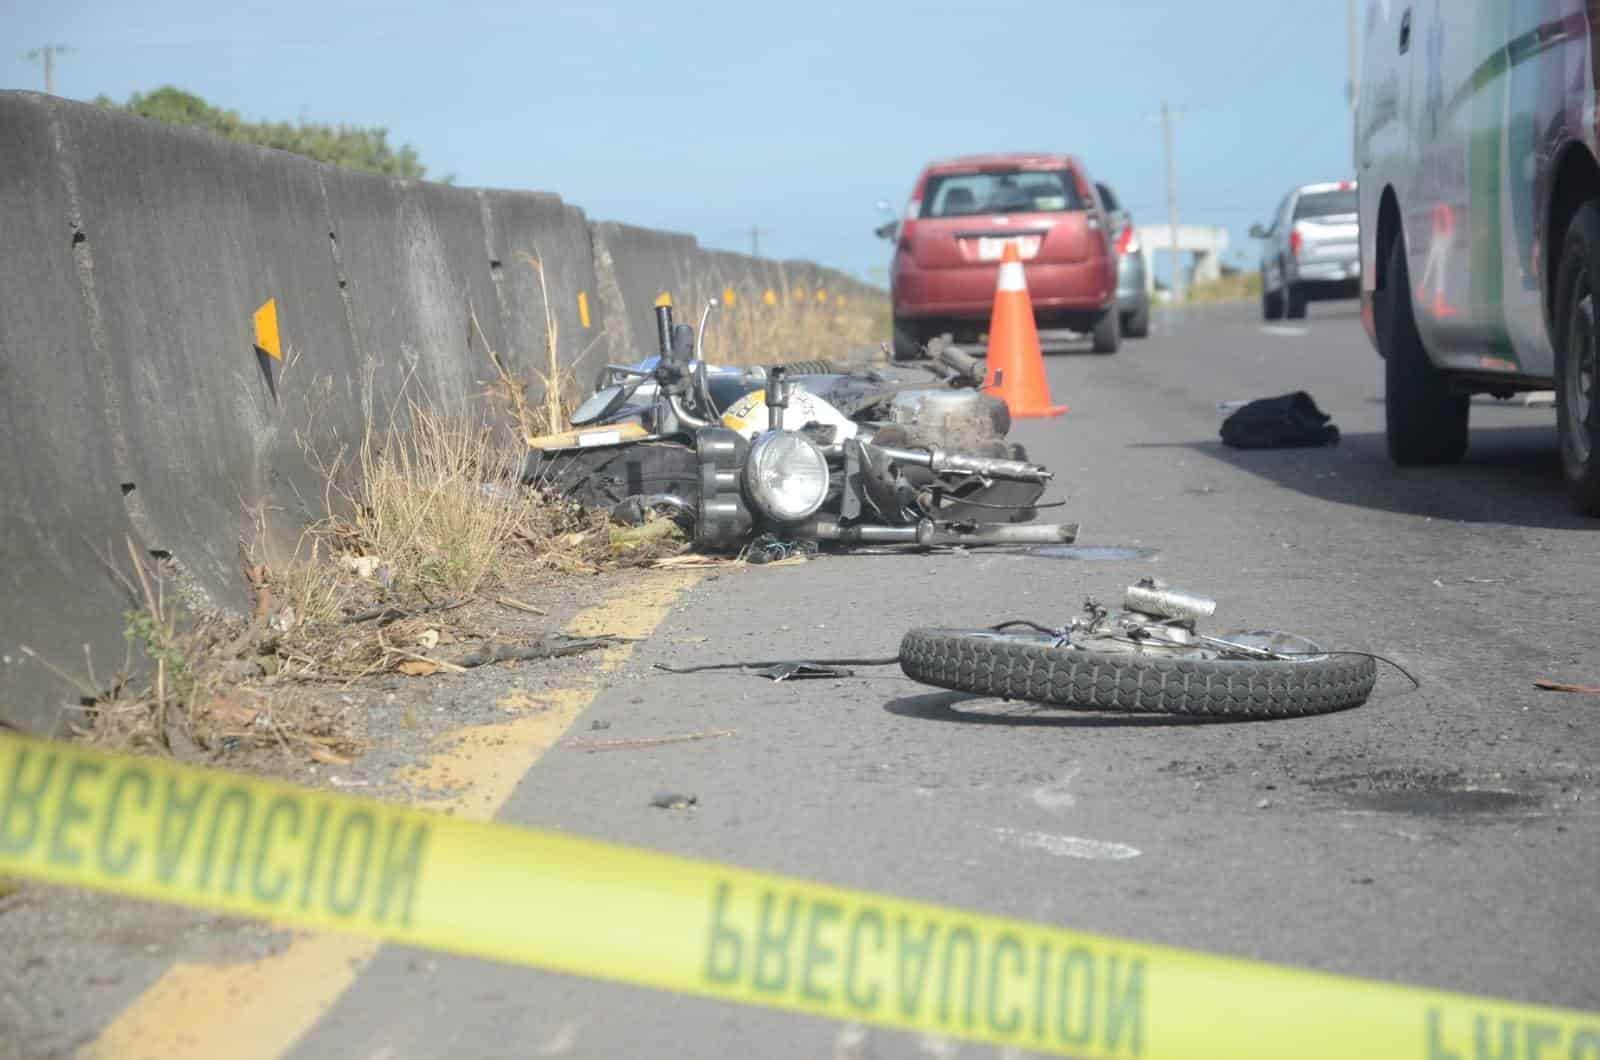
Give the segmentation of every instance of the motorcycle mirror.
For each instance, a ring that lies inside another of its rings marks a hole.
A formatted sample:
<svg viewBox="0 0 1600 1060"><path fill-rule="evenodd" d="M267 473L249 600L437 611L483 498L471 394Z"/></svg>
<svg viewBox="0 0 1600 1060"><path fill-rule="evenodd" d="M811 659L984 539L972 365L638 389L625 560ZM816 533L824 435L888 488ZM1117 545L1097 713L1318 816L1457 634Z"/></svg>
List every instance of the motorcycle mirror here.
<svg viewBox="0 0 1600 1060"><path fill-rule="evenodd" d="M624 406L643 382L639 380L626 385L609 387L597 392L584 401L569 417L569 422L574 427L606 422Z"/></svg>

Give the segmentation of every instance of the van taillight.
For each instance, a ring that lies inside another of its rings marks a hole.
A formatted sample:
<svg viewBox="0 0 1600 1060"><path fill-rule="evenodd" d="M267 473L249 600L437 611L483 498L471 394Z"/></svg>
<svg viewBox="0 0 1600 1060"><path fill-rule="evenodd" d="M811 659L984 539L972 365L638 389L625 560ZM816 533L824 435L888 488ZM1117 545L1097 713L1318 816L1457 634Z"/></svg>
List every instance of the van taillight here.
<svg viewBox="0 0 1600 1060"><path fill-rule="evenodd" d="M1297 230L1292 230L1290 234L1289 245L1291 253L1294 257L1298 258L1301 250L1303 241L1301 233Z"/></svg>
<svg viewBox="0 0 1600 1060"><path fill-rule="evenodd" d="M1140 249L1135 228L1131 223L1124 227L1117 241L1117 249L1119 254L1137 253Z"/></svg>

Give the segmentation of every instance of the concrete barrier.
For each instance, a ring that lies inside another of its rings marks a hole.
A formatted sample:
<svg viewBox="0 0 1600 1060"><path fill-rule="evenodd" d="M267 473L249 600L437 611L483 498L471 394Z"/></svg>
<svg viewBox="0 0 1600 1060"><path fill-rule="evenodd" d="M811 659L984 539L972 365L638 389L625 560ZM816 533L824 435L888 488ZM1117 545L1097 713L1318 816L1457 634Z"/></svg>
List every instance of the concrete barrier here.
<svg viewBox="0 0 1600 1060"><path fill-rule="evenodd" d="M263 549L271 562L287 559L307 521L323 515L323 478L308 463L304 446L328 459L412 386L448 401L477 393L492 375L486 345L502 353L525 380L549 373L545 325L554 318L563 368L585 387L601 359L654 352L653 302L663 289L684 300L717 293L711 284L783 285L801 273L808 290L836 275L806 263L774 263L700 248L691 236L586 220L582 211L549 194L464 189L356 173L71 101L18 92L0 96L0 402L0 719L37 732L61 728L83 695L22 654L23 643L87 681L82 645L88 645L103 683L123 664L125 613L136 605L112 569L131 572L128 542L142 558L164 560L169 588L200 618L247 608L240 547ZM252 314L275 298L286 359L274 362L255 351ZM550 299L547 312L527 256L543 262Z"/></svg>
<svg viewBox="0 0 1600 1060"><path fill-rule="evenodd" d="M503 347L497 296L491 273L480 204L470 190L379 178L374 175L318 166L326 192L328 225L324 234L337 254L339 277L347 293L355 347L367 371L377 371L380 391L389 391L407 377L416 390L446 399L473 391L475 380L491 377L483 339L472 326L474 315L489 345Z"/></svg>
<svg viewBox="0 0 1600 1060"><path fill-rule="evenodd" d="M29 644L71 671L80 671L85 643L104 669L114 669L123 657L122 613L129 606L96 554L118 547L131 531L121 495L125 461L114 455L104 407L106 365L97 357L76 260L88 250L76 237L82 228L49 113L33 99L0 92L0 236L7 247L0 260L0 544L0 717L27 728L44 729L71 717L62 711L79 697L22 654L20 645Z"/></svg>
<svg viewBox="0 0 1600 1060"><path fill-rule="evenodd" d="M548 377L552 372L549 362L547 325L553 318L561 371L568 374L568 382L588 387L599 368L615 352L612 319L599 296L592 240L584 213L551 193L479 191L502 321L506 330L506 352L529 376ZM535 260L543 267L544 291L541 287Z"/></svg>
<svg viewBox="0 0 1600 1060"><path fill-rule="evenodd" d="M685 234L652 230L614 222L591 224L593 250L602 298L609 319L616 321L613 332L618 353L628 359L655 354L658 348L654 320L654 303L661 293L671 293L677 301L690 299L689 287L695 280L693 264L699 249L695 238Z"/></svg>

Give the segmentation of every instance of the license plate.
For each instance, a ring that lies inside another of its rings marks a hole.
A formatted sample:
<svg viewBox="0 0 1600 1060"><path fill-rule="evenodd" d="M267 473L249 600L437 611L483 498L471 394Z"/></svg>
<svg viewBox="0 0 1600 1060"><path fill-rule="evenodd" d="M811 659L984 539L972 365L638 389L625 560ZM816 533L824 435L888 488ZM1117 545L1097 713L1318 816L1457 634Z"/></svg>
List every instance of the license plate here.
<svg viewBox="0 0 1600 1060"><path fill-rule="evenodd" d="M1015 237L979 237L977 241L978 259L983 262L998 261L1003 257L1005 245L1010 244L1016 245L1020 257L1024 260L1031 260L1037 256L1042 240L1040 236L1019 236Z"/></svg>

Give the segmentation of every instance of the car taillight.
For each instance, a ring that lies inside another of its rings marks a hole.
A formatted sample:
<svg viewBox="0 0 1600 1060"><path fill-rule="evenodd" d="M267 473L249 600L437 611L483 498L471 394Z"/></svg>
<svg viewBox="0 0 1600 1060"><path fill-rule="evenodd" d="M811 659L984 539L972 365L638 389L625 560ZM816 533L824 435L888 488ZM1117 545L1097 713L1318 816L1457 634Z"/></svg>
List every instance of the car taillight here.
<svg viewBox="0 0 1600 1060"><path fill-rule="evenodd" d="M1136 253L1140 250L1135 227L1131 224L1125 226L1117 242L1117 249L1119 254L1127 254Z"/></svg>
<svg viewBox="0 0 1600 1060"><path fill-rule="evenodd" d="M1303 241L1301 233L1297 230L1291 230L1289 241L1289 245L1291 253L1294 257L1298 258L1301 250Z"/></svg>
<svg viewBox="0 0 1600 1060"><path fill-rule="evenodd" d="M897 250L902 253L911 254L913 247L912 239L916 226L914 221L907 219L901 223L897 245Z"/></svg>

